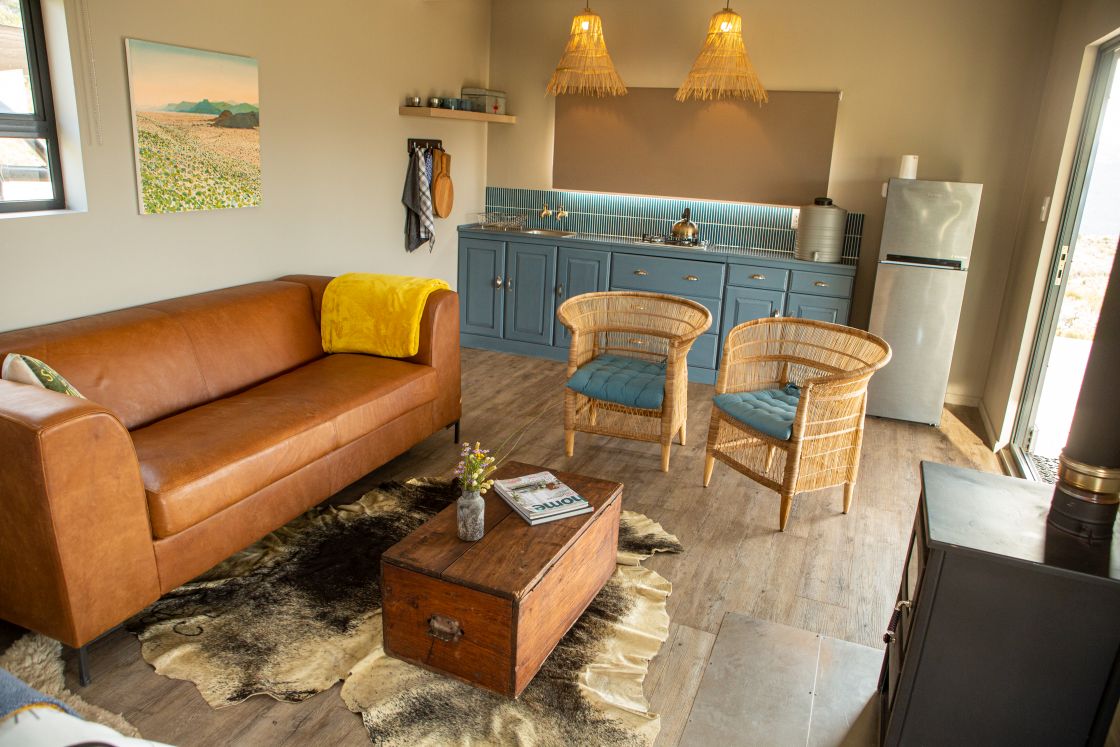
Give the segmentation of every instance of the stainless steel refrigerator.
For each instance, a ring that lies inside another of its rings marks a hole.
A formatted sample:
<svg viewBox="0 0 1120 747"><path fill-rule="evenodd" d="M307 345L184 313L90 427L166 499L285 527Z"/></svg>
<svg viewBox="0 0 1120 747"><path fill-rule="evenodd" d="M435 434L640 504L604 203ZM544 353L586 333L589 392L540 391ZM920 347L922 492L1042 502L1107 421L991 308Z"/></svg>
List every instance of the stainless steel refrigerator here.
<svg viewBox="0 0 1120 747"><path fill-rule="evenodd" d="M979 208L982 184L902 179L890 179L869 327L871 332L884 338L892 347L891 363L872 377L868 390L868 415L940 425Z"/></svg>

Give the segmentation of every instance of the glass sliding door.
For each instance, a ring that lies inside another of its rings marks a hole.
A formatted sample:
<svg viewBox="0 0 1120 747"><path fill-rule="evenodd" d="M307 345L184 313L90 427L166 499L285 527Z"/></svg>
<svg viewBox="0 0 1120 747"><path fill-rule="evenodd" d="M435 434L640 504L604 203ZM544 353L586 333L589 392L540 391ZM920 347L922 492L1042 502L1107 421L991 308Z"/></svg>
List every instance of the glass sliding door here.
<svg viewBox="0 0 1120 747"><path fill-rule="evenodd" d="M1120 240L1120 76L1117 72L1120 41L1105 46L1099 54L1075 162L1071 184L1059 230L1059 250L1054 259L1012 448L1026 474L1052 483L1056 476L1057 458L1066 443L1103 298Z"/></svg>

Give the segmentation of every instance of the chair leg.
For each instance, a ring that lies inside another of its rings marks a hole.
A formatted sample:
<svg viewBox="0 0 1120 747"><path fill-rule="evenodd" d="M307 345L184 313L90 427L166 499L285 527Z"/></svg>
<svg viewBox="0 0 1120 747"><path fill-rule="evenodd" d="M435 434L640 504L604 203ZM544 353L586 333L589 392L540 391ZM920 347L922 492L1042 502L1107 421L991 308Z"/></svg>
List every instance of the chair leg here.
<svg viewBox="0 0 1120 747"><path fill-rule="evenodd" d="M784 531L791 511L793 498L792 494L781 493L781 500L779 526L780 531Z"/></svg>
<svg viewBox="0 0 1120 747"><path fill-rule="evenodd" d="M565 446L566 456L570 458L574 455L575 430L565 430Z"/></svg>
<svg viewBox="0 0 1120 747"><path fill-rule="evenodd" d="M708 487L712 476L715 462L715 457L708 453L705 458L703 487Z"/></svg>
<svg viewBox="0 0 1120 747"><path fill-rule="evenodd" d="M670 451L671 447L669 443L663 443L661 447L661 471L666 473L669 471Z"/></svg>
<svg viewBox="0 0 1120 747"><path fill-rule="evenodd" d="M686 445L686 423L682 421L679 431L679 442L682 446Z"/></svg>
<svg viewBox="0 0 1120 747"><path fill-rule="evenodd" d="M855 481L852 482L846 482L844 485L844 496L843 513L848 515L855 492Z"/></svg>

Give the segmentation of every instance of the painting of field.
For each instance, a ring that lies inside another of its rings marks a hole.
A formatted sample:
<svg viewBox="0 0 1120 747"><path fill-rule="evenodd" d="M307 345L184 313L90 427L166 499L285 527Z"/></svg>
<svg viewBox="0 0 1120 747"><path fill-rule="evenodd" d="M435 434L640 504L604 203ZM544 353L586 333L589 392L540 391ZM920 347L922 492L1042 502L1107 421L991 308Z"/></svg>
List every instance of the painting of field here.
<svg viewBox="0 0 1120 747"><path fill-rule="evenodd" d="M256 61L252 58L129 39L127 45L140 212L146 214L249 207L261 204L261 181L259 136L260 118Z"/></svg>

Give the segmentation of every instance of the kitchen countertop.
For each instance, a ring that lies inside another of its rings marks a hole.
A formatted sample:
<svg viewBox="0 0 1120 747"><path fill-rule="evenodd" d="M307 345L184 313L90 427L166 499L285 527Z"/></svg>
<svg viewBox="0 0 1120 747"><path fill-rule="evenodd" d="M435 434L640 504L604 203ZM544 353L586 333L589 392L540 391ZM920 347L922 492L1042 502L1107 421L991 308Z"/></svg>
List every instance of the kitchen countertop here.
<svg viewBox="0 0 1120 747"><path fill-rule="evenodd" d="M719 245L703 248L647 243L637 238L586 234L577 234L567 237L528 234L514 230L484 228L477 224L467 224L458 226L459 233L480 238L513 240L518 242L595 248L607 245L618 248L636 250L648 255L747 264L760 260L767 265L795 270L820 272L853 276L856 272L856 259L847 259L839 263L815 262L795 259L791 253L772 250Z"/></svg>

